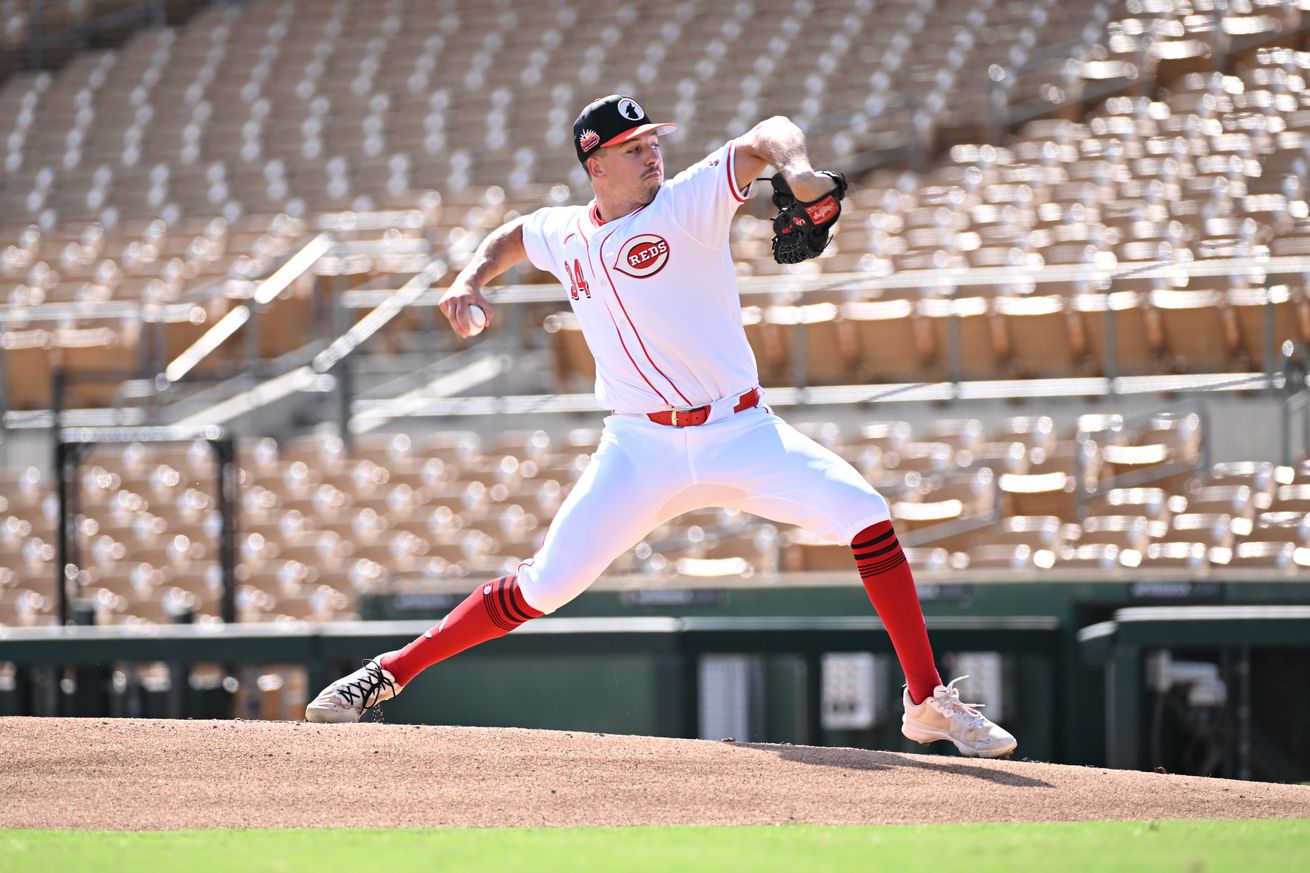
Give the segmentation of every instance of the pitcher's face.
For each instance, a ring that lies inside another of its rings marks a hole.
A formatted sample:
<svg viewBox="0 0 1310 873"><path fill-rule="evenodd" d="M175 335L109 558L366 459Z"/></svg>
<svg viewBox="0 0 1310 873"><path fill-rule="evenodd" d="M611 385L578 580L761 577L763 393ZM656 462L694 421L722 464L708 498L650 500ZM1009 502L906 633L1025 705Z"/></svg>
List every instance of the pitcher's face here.
<svg viewBox="0 0 1310 873"><path fill-rule="evenodd" d="M655 132L648 132L623 143L605 148L594 157L599 173L593 175L593 184L604 184L611 194L645 204L650 203L656 195L664 179L664 164L658 136Z"/></svg>

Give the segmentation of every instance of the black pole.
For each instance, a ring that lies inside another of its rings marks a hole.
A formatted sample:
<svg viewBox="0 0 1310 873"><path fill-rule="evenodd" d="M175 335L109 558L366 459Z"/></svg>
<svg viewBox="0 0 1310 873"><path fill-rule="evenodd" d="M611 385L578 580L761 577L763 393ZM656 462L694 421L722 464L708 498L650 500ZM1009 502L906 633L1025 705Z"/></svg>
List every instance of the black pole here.
<svg viewBox="0 0 1310 873"><path fill-rule="evenodd" d="M51 433L54 446L54 469L57 479L58 518L56 534L57 559L55 577L55 592L60 626L67 626L72 618L68 589L69 567L78 562L74 553L76 546L76 509L70 487L68 467L72 466L76 471L76 447L64 442L62 434L62 412L68 374L60 367L52 373L51 394L52 428Z"/></svg>
<svg viewBox="0 0 1310 873"><path fill-rule="evenodd" d="M218 469L218 506L221 523L219 539L219 556L223 586L221 606L222 618L225 623L234 623L236 619L236 582L235 571L236 563L237 509L236 498L238 482L238 472L233 438L228 435L209 441L215 455Z"/></svg>
<svg viewBox="0 0 1310 873"><path fill-rule="evenodd" d="M54 464L57 477L57 491L59 511L56 535L57 539L57 558L54 584L57 601L59 624L66 627L71 617L67 586L67 568L70 562L70 551L69 520L72 515L69 511L66 466L72 448L57 437L58 430L56 427L55 458Z"/></svg>

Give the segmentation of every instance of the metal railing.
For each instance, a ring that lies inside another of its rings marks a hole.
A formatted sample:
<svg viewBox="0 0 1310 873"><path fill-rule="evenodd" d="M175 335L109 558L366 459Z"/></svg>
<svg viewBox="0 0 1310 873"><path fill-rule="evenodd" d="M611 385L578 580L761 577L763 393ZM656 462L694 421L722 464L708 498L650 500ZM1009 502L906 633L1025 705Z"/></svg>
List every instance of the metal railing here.
<svg viewBox="0 0 1310 873"><path fill-rule="evenodd" d="M1266 250L1252 257L1197 260L1181 262L1164 261L1119 263L1113 259L1085 264L1008 267L963 267L929 270L905 270L882 276L860 272L811 274L798 273L740 278L738 288L746 304L765 296L765 302L800 303L810 296L840 294L849 299L873 299L888 291L920 290L933 296L960 298L971 288L1032 284L1039 294L1041 285L1080 283L1090 292L1111 296L1118 282L1128 279L1210 278L1240 276L1253 285L1265 286L1265 352L1262 372L1233 374L1232 378L1250 382L1249 388L1271 390L1284 386L1284 375L1276 352L1274 276L1310 273L1310 258L1299 256L1270 256ZM555 283L496 285L486 291L490 303L501 305L561 302ZM1127 375L1118 372L1116 310L1108 305L1105 310L1105 389L1093 393L1118 393ZM394 292L389 289L354 290L342 295L341 304L346 309L372 308ZM947 347L952 360L946 381L957 385L968 380L958 361L958 340ZM414 296L409 305L416 307L435 307L442 293L434 290Z"/></svg>
<svg viewBox="0 0 1310 873"><path fill-rule="evenodd" d="M145 25L153 27L161 27L167 24L167 3L163 0L145 0L108 12L102 12L74 26L49 35L43 32L42 20L46 8L55 5L51 0L32 0L27 15L29 26L27 43L23 50L24 63L27 69L41 69L44 65L46 50L71 42L81 47L85 46L91 38L108 30L133 25Z"/></svg>
<svg viewBox="0 0 1310 873"><path fill-rule="evenodd" d="M1290 464L1310 454L1310 380L1306 377L1310 367L1310 352L1303 343L1288 340L1281 345L1281 357L1283 381L1281 388L1285 393L1282 403L1281 455L1283 464ZM1293 437L1294 425L1299 423L1299 444Z"/></svg>
<svg viewBox="0 0 1310 873"><path fill-rule="evenodd" d="M258 283L249 299L231 310L207 330L204 334L166 366L156 378L156 384L162 390L178 382L221 346L243 326L249 323L250 329L247 335L253 348L258 349L259 311L275 299L296 280L311 270L316 262L330 251L333 245L331 238L326 234L320 233L311 239L273 273Z"/></svg>
<svg viewBox="0 0 1310 873"><path fill-rule="evenodd" d="M1128 279L1170 279L1242 276L1248 283L1272 288L1278 276L1310 273L1310 257L1269 255L1267 247L1258 247L1251 257L1174 262L1159 261L1118 264L1113 258L1086 264L909 270L883 275L862 272L807 274L801 272L741 278L739 287L745 304L800 303L816 294L854 299L876 298L886 292L918 289L930 296L953 298L969 296L975 288L1019 285L1038 294L1049 283L1077 283L1091 293L1114 294L1116 282ZM209 404L223 402L242 392L250 395L244 404L273 402L277 397L261 399L274 379L286 389L279 397L313 384L320 392L326 386L337 389L337 422L347 425L353 404L348 367L337 372L338 365L405 308L435 308L442 292L431 287L448 268L427 256L424 269L403 287L348 291L336 297L338 327L334 340L318 340L258 373L249 369L223 389L205 390ZM944 382L867 386L797 386L802 392L797 401L870 402L890 391L907 399L1036 396L1138 393L1164 377L1134 376L1117 371L1115 309L1105 311L1105 371L1102 376L1056 380L975 380L962 370L957 357ZM292 253L273 274L252 289L254 296L212 327L209 333L161 371L154 381L140 380L140 395L154 401L167 395L167 390L240 328L257 329L257 309L321 259L337 257L354 242L331 244L327 227ZM1276 346L1274 293L1266 294L1264 359L1260 371L1175 377L1166 389L1162 380L1155 390L1254 390L1297 392L1296 375L1285 373ZM495 305L559 303L559 291L553 283L499 285L487 291ZM173 403L148 410L124 409L121 416L91 416L86 423L124 423L175 420L178 400L194 410L186 419L195 423L205 413L180 396ZM0 310L0 324L19 324L66 315L67 303ZM4 428L49 427L48 415L7 411L3 415ZM345 326L359 309L375 309L347 332ZM771 400L784 404L788 389L771 389ZM531 408L542 409L542 398L524 398ZM111 302L109 308L141 305ZM77 315L86 316L89 310L78 306ZM410 262L420 253L406 251ZM215 293L213 288L192 293Z"/></svg>

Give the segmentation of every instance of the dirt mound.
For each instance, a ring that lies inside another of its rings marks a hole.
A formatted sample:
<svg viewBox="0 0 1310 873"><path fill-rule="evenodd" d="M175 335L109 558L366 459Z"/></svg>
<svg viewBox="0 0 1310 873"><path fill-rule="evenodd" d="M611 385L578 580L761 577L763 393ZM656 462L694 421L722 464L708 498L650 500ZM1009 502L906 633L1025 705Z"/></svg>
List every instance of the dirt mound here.
<svg viewBox="0 0 1310 873"><path fill-rule="evenodd" d="M146 829L225 827L385 827L821 823L825 824L1179 818L1310 817L1310 788L1010 761L982 761L851 749L683 740L566 732L369 724L325 727L306 723L0 718L0 827Z"/></svg>

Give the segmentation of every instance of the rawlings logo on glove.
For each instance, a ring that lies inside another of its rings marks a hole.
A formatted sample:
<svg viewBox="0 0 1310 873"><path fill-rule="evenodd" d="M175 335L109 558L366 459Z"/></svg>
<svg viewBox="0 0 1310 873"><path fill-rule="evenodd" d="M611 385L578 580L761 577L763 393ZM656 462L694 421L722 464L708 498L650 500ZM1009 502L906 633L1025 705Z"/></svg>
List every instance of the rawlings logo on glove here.
<svg viewBox="0 0 1310 873"><path fill-rule="evenodd" d="M828 193L813 201L803 202L798 200L781 174L774 175L771 180L774 191L772 201L779 211L773 222L774 236L772 242L772 250L775 261L784 264L798 263L819 256L828 245L831 229L842 212L840 203L847 189L847 182L841 173L821 171L833 180L834 186Z"/></svg>

